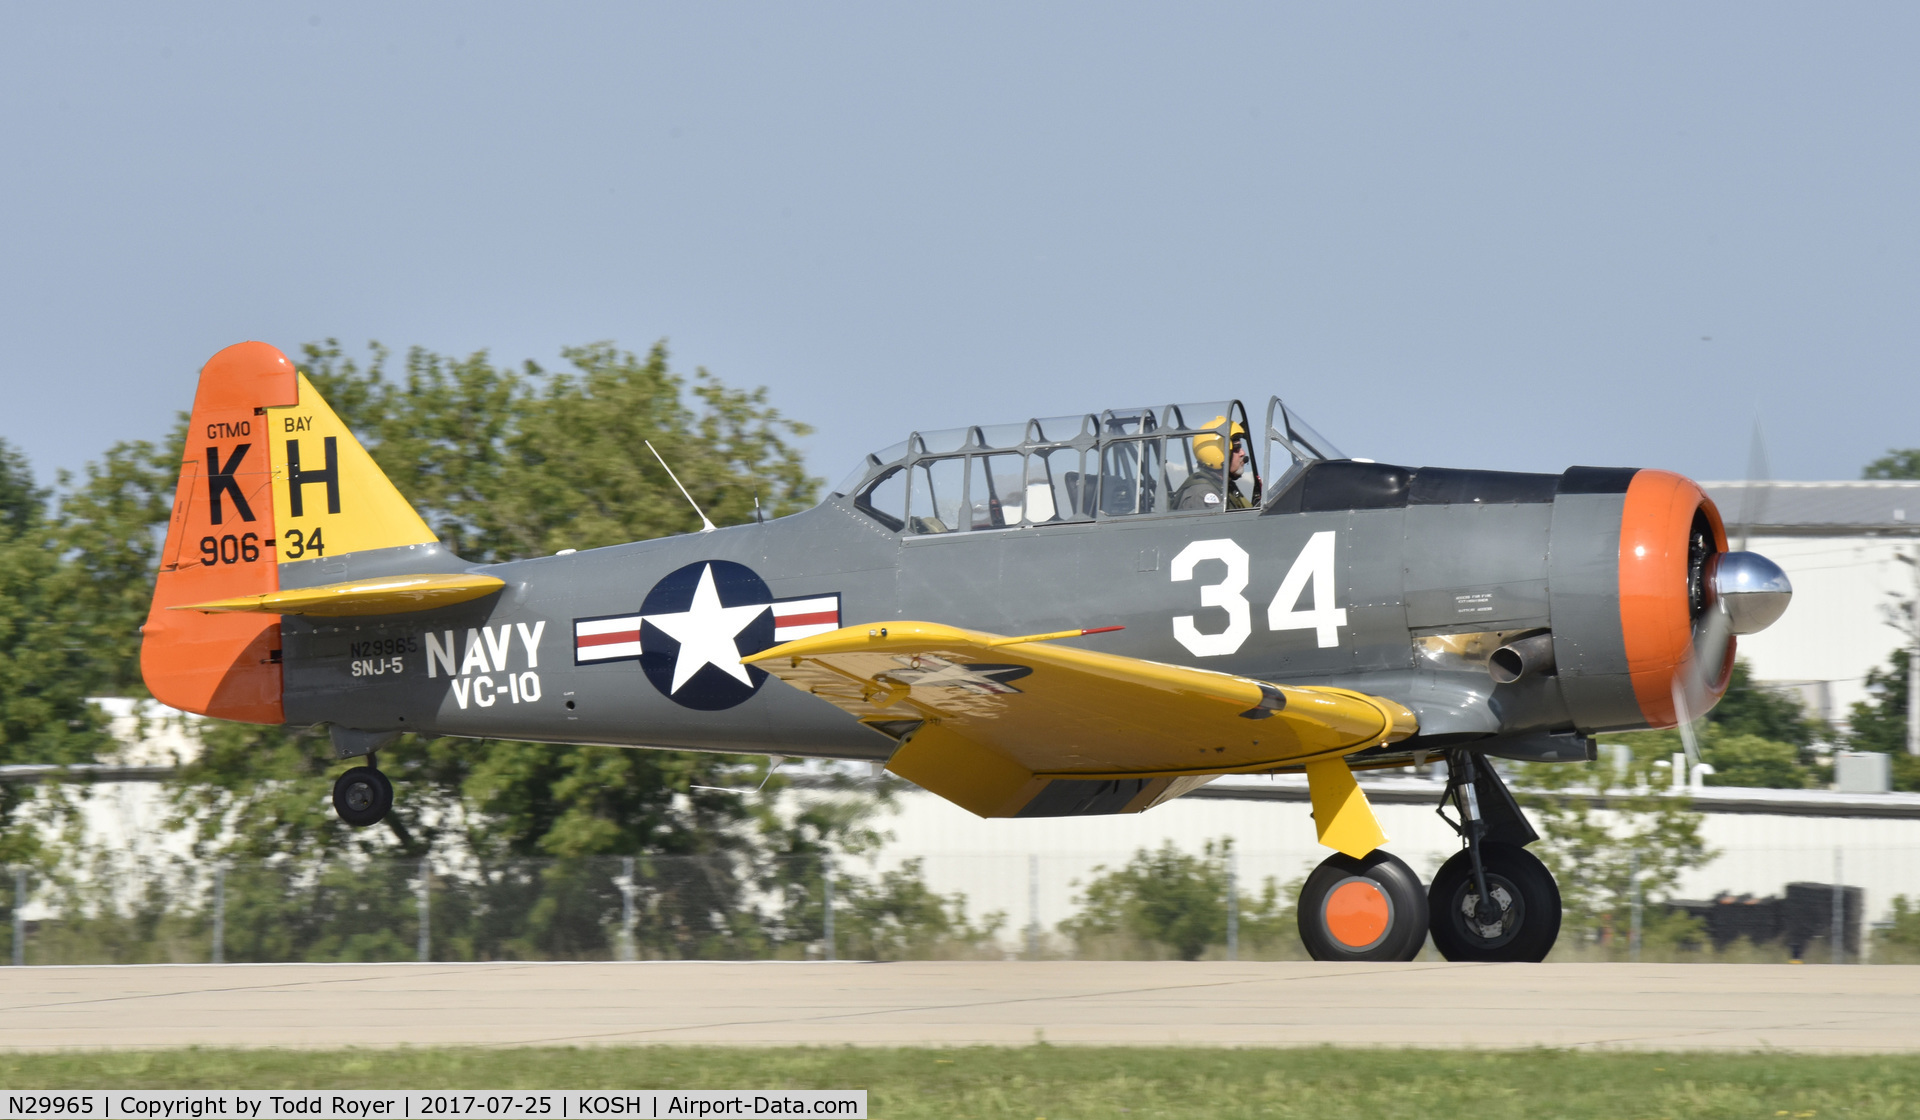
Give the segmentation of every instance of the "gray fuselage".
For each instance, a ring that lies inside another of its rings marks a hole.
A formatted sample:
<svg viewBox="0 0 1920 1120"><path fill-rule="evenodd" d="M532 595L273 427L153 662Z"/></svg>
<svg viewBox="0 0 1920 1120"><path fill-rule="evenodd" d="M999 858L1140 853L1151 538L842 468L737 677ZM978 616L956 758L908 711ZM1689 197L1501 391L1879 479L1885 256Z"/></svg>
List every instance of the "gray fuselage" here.
<svg viewBox="0 0 1920 1120"><path fill-rule="evenodd" d="M283 623L286 722L357 730L884 760L898 744L825 702L751 670L752 686L701 707L686 703L707 677L670 692L635 659L579 661L575 621L641 614L650 593L672 574L726 561L751 570L777 602L838 596L837 625L920 619L1005 635L1112 626L1126 629L1074 640L1091 649L1279 682L1349 687L1402 701L1419 716L1420 733L1380 755L1383 763L1470 740L1523 757L1557 757L1547 738L1646 725L1629 678L1619 607L1619 526L1630 470L1576 468L1558 476L1422 469L1336 460L1312 465L1260 510L1210 509L926 535L895 531L837 495L808 511L764 523L487 566L468 565L433 544L282 564L286 589L407 572L479 571L506 581L499 594L430 612L370 618L286 618ZM1497 686L1487 674L1486 653L1507 636L1551 631L1554 669ZM764 624L735 646L743 656L773 643ZM649 649L672 646L647 630Z"/></svg>

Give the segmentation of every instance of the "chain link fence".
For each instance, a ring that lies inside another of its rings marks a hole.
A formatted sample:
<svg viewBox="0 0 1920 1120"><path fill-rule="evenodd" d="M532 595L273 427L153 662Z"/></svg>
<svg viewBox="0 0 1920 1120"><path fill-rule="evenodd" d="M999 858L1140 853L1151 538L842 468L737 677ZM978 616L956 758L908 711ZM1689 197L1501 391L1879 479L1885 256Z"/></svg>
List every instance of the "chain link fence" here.
<svg viewBox="0 0 1920 1120"><path fill-rule="evenodd" d="M1253 854L1218 850L1199 853L1121 853L1095 864L1084 854L942 856L827 870L818 858L752 860L737 856L646 856L450 865L426 858L235 863L124 855L76 869L15 867L5 879L4 959L15 965L529 960L1306 959L1294 928L1293 900L1306 871ZM1603 912L1568 913L1554 959L1920 963L1920 849L1743 854L1775 861L1782 881L1766 891L1689 890L1690 899L1647 899L1638 892ZM1876 865L1879 881L1912 879L1913 889L1868 912L1866 892L1847 882L1847 869ZM1688 877L1695 885L1715 882L1711 863Z"/></svg>

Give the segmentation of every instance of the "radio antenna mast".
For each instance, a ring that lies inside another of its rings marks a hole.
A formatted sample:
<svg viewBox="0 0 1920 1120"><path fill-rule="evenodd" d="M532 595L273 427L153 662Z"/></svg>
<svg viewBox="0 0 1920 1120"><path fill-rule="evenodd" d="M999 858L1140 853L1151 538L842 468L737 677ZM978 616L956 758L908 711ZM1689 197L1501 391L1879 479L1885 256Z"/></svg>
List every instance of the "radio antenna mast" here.
<svg viewBox="0 0 1920 1120"><path fill-rule="evenodd" d="M655 457L703 522L701 532L713 532L716 527L707 517L680 482L659 452L653 446L649 440L642 440Z"/></svg>

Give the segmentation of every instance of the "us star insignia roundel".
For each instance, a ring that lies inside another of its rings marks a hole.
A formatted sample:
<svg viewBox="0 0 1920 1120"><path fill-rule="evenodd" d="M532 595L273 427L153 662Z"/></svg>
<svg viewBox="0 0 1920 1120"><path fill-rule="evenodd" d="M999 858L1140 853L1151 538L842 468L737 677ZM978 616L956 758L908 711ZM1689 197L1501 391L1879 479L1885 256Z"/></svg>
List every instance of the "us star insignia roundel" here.
<svg viewBox="0 0 1920 1120"><path fill-rule="evenodd" d="M639 613L575 619L575 664L637 660L649 681L664 695L685 707L711 711L734 707L751 697L768 676L762 669L741 664L741 658L789 640L835 629L841 624L839 594L775 601L767 584L752 569L735 562L716 560L687 565L660 579L645 597Z"/></svg>

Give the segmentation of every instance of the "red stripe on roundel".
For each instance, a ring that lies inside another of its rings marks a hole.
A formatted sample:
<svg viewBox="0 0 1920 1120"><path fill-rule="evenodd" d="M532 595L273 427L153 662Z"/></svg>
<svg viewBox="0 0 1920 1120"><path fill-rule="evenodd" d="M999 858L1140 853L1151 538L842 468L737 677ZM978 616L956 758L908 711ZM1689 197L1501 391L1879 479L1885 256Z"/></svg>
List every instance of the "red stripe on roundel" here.
<svg viewBox="0 0 1920 1120"><path fill-rule="evenodd" d="M577 648L588 648L597 646L635 642L639 640L639 628L631 631L612 632L600 634L579 636L575 639Z"/></svg>
<svg viewBox="0 0 1920 1120"><path fill-rule="evenodd" d="M804 614L775 614L776 625L783 628L789 627L827 624L838 625L838 610Z"/></svg>

